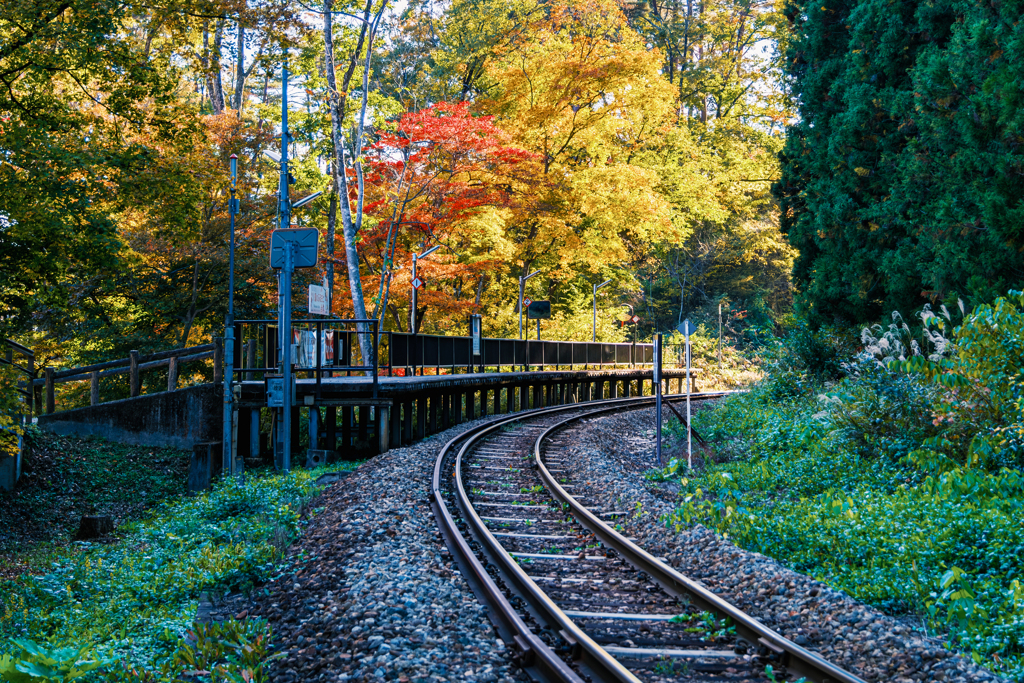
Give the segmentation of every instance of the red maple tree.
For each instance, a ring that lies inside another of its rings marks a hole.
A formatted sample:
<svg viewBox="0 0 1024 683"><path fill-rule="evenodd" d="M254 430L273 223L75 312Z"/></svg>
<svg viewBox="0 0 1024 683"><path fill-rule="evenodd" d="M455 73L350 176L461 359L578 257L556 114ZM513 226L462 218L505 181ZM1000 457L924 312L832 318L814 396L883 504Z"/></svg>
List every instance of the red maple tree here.
<svg viewBox="0 0 1024 683"><path fill-rule="evenodd" d="M507 144L508 136L494 124L491 116L473 116L467 103L439 103L419 112L403 114L393 131L384 132L366 154L367 227L360 236L360 252L369 272L364 282L378 291L375 301L378 318L390 311L395 330L407 330L412 252L437 244L446 247L421 264L419 274L429 283L418 293L419 320L422 324L427 309L446 314L434 322L444 327L444 321L472 312L482 276L497 261L485 257L487 246L475 238L469 218L486 207L505 207L515 202L513 187L535 155Z"/></svg>

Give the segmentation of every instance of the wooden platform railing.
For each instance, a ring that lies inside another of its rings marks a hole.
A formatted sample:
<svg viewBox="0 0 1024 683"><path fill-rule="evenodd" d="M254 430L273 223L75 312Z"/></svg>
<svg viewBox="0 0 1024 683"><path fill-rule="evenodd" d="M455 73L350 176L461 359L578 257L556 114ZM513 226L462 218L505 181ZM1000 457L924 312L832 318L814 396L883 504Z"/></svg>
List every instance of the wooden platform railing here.
<svg viewBox="0 0 1024 683"><path fill-rule="evenodd" d="M3 354L0 358L0 364L13 368L15 372L26 377L17 382L16 391L23 396L23 401L27 407L27 414L30 419L33 407L32 392L28 385L29 381L35 376L35 358L32 350L12 340L2 338Z"/></svg>
<svg viewBox="0 0 1024 683"><path fill-rule="evenodd" d="M141 394L141 373L168 365L167 391L174 390L177 386L179 366L183 363L213 358L213 382L220 382L222 377L223 355L222 339L217 338L213 343L143 355L133 349L128 358L104 362L82 367L58 371L51 367L44 367L44 377L33 380L33 385L45 387L45 414L52 414L55 409L55 385L61 383L90 380L90 405L99 405L99 380L104 377L128 373L130 398Z"/></svg>

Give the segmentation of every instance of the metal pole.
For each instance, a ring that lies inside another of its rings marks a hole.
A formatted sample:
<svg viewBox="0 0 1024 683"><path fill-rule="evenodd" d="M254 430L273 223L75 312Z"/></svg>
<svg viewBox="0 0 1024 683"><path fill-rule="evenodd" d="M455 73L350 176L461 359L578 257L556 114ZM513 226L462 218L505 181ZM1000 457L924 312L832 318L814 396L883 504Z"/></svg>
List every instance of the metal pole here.
<svg viewBox="0 0 1024 683"><path fill-rule="evenodd" d="M541 338L540 333L540 320L538 317L537 322L537 338L538 342Z"/></svg>
<svg viewBox="0 0 1024 683"><path fill-rule="evenodd" d="M524 292L525 278L521 275L519 278L519 295L518 299L519 321L519 339L523 340L523 306Z"/></svg>
<svg viewBox="0 0 1024 683"><path fill-rule="evenodd" d="M417 296L417 289L414 284L410 284L412 288L411 295L410 322L410 334L416 334L416 318ZM417 263L418 257L414 252L413 257L411 282L414 282L417 276Z"/></svg>
<svg viewBox="0 0 1024 683"><path fill-rule="evenodd" d="M690 336L687 331L685 338L686 370L687 377L686 416L688 464L688 469L692 469L692 432L690 424L691 420L691 405L690 401L691 387L691 367Z"/></svg>
<svg viewBox="0 0 1024 683"><path fill-rule="evenodd" d="M285 472L290 472L291 424L292 390L291 353L292 336L291 331L291 291L294 262L293 244L289 241L284 241L284 254L285 260L280 279L280 302L279 323L281 338L281 353L283 388L283 404L281 424L282 450L282 467ZM279 228L284 229L290 228L291 205L289 195L288 149L290 138L288 130L288 69L286 56L282 66L282 90L281 157L279 187Z"/></svg>
<svg viewBox="0 0 1024 683"><path fill-rule="evenodd" d="M229 291L228 310L226 318L224 341L225 367L223 384L222 455L222 469L227 476L235 473L232 443L233 439L233 414L234 410L232 386L233 380L234 334L233 304L234 294L234 249L236 201L235 197L237 180L237 155L232 154L230 158L230 170L231 178L229 208L230 231L229 238Z"/></svg>
<svg viewBox="0 0 1024 683"><path fill-rule="evenodd" d="M229 246L229 289L228 316L229 324L233 324L234 309L233 305L234 301L234 266L235 244L235 216L238 210L236 195L237 185L237 155L233 153L230 157L230 172L231 178L229 208L230 229Z"/></svg>
<svg viewBox="0 0 1024 683"><path fill-rule="evenodd" d="M656 425L656 453L659 467L663 466L662 451L662 385L661 381L662 371L662 345L663 341L662 334L658 333L655 338L654 352L655 354L653 374L653 378L655 383L656 407L656 413L655 417Z"/></svg>
<svg viewBox="0 0 1024 683"><path fill-rule="evenodd" d="M289 241L284 242L285 260L281 280L283 303L280 314L280 323L283 335L282 354L283 399L282 432L283 447L282 456L282 464L284 472L290 472L290 467L292 388L292 364L291 351L292 347L291 318L291 290L293 267L293 243Z"/></svg>
<svg viewBox="0 0 1024 683"><path fill-rule="evenodd" d="M285 59L282 69L282 113L281 154L279 190L279 228L286 229L290 227L290 217L291 209L289 197L288 145L290 141L290 135L288 131L288 74L287 59Z"/></svg>
<svg viewBox="0 0 1024 683"><path fill-rule="evenodd" d="M719 370L723 369L722 368L722 304L719 302L718 309L719 335L718 342L718 362Z"/></svg>
<svg viewBox="0 0 1024 683"><path fill-rule="evenodd" d="M601 283L593 285L593 334L592 341L596 342L596 327L597 313L596 294L597 290L611 282L611 280L607 280Z"/></svg>

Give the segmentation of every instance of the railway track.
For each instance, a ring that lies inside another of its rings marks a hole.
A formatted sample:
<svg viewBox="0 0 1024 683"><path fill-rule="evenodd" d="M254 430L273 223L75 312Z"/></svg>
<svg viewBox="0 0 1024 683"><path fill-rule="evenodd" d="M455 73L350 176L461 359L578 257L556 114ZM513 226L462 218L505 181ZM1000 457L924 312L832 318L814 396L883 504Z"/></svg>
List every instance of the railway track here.
<svg viewBox="0 0 1024 683"><path fill-rule="evenodd" d="M581 420L651 405L653 397L601 401L541 409L478 426L444 445L435 463L430 503L444 539L477 597L486 605L502 639L514 648L517 663L538 681L660 682L675 681L727 682L805 679L814 683L864 683L859 678L786 639L648 553L614 529L616 520L630 510L589 509L587 499L565 475L568 429ZM695 394L695 400L714 398L721 394Z"/></svg>

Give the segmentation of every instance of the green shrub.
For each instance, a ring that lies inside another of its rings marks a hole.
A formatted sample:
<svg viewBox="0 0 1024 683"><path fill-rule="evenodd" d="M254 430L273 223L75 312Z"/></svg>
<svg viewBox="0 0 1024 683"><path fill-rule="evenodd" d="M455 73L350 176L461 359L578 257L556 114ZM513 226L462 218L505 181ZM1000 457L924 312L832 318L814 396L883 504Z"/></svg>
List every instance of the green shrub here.
<svg viewBox="0 0 1024 683"><path fill-rule="evenodd" d="M892 614L917 613L930 630L946 634L950 644L968 651L976 661L1010 677L1024 678L1024 525L1024 478L1019 470L1024 443L1024 295L1011 292L1011 296L975 310L954 330L948 316L925 316L931 357L925 358L900 322L865 333L863 353L840 363L844 377L826 386L827 373L802 360L772 364L767 379L748 393L727 398L714 409L696 413L694 426L717 445L701 472L684 472L685 464L673 460L660 476L679 477L682 498L666 524L680 526L702 522L742 546L771 556ZM805 330L779 347L810 343Z"/></svg>
<svg viewBox="0 0 1024 683"><path fill-rule="evenodd" d="M105 660L117 660L130 669L155 670L168 661L191 624L201 590L246 590L279 572L283 549L300 531L300 510L315 492L313 473L299 469L289 475L247 476L244 483L230 477L218 483L211 492L160 505L147 520L122 528L123 539L112 545L81 544L52 565L47 574L0 581L0 651L13 652L19 639L29 638L55 648L70 642L92 648Z"/></svg>
<svg viewBox="0 0 1024 683"><path fill-rule="evenodd" d="M83 677L92 672L108 666L111 662L91 658L92 648L88 645L77 647L47 648L27 639L14 639L10 642L18 649L14 655L0 655L0 680L12 683L43 683L72 681Z"/></svg>

